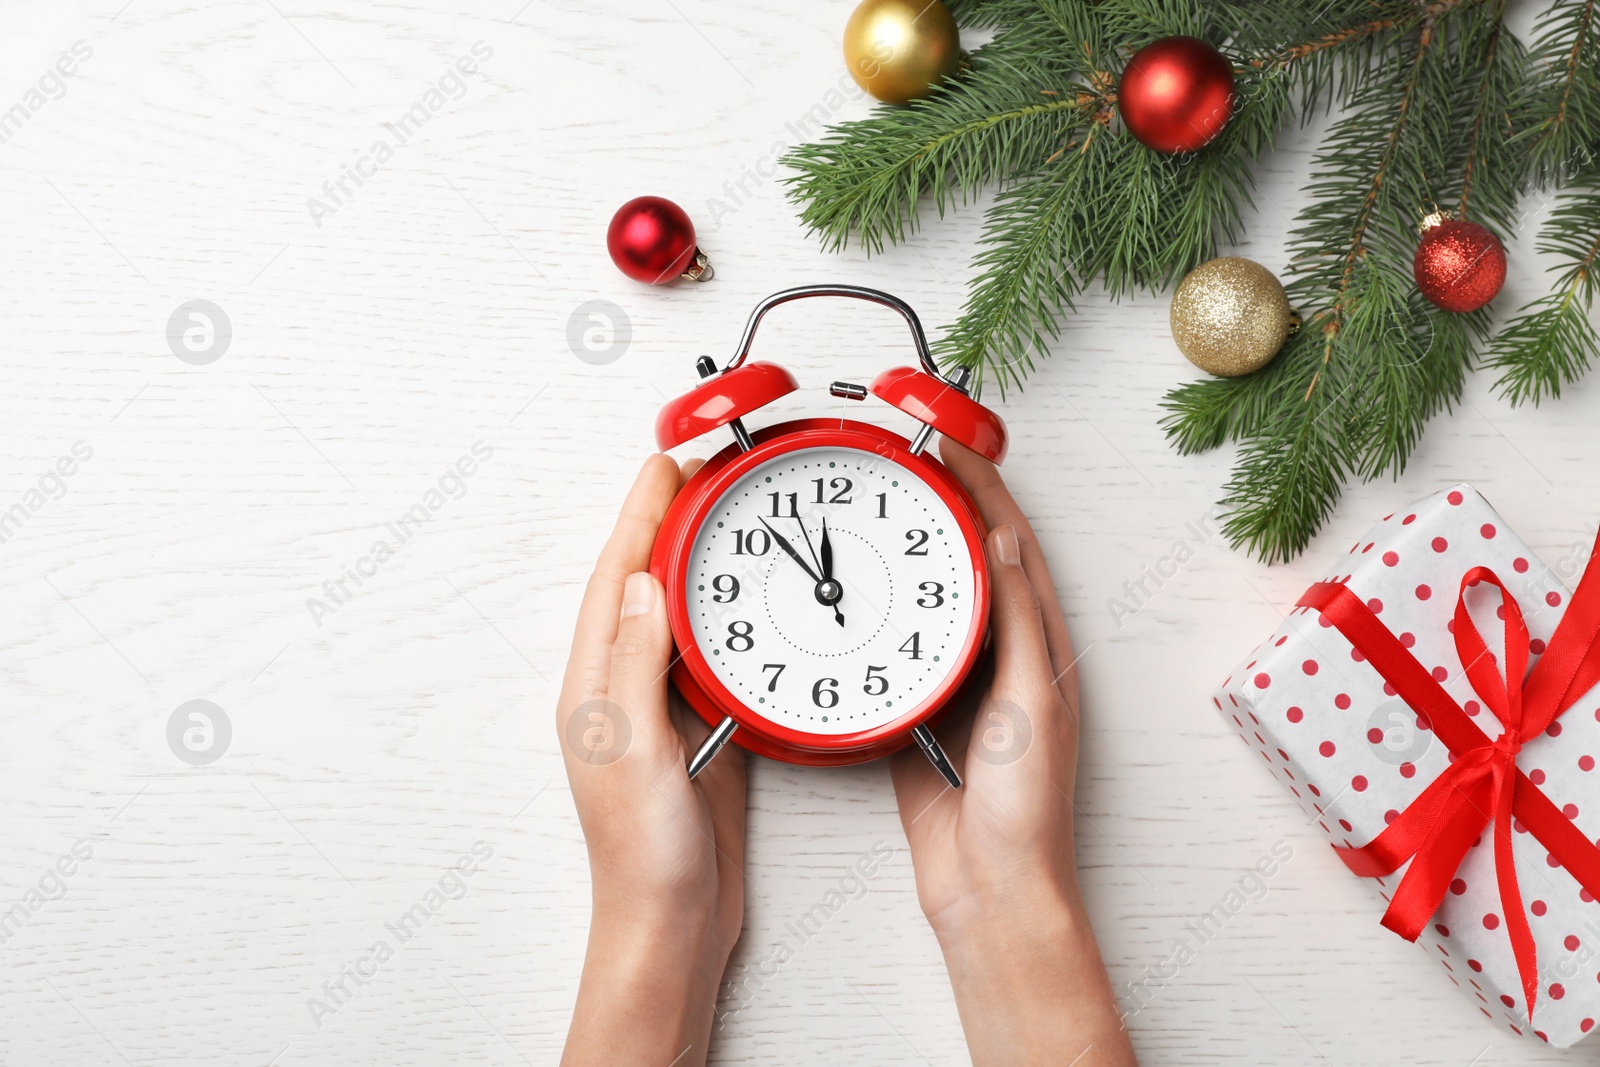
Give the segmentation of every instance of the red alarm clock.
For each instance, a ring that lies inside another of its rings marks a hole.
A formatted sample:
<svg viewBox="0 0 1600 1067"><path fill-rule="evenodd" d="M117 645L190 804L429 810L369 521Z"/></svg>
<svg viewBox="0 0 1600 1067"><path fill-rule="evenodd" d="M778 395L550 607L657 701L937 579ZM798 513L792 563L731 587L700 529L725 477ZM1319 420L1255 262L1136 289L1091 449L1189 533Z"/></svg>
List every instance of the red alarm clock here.
<svg viewBox="0 0 1600 1067"><path fill-rule="evenodd" d="M928 727L968 677L986 647L990 587L982 540L987 532L969 495L926 447L936 430L998 464L1008 447L1003 420L967 395L968 369L948 378L936 368L916 312L895 296L858 286L806 286L773 294L754 308L735 356L719 373L708 356L698 361L702 384L662 409L656 421L657 444L664 451L726 426L736 438L688 480L664 518L649 567L665 586L670 624L678 652L670 675L679 691L714 730L688 765L693 778L730 738L749 751L790 763L820 766L852 764L884 756L915 740L953 787L961 782ZM876 302L898 310L911 328L920 366L886 369L869 387L834 381L833 396L858 401L871 393L922 424L912 439L876 425L836 418L795 420L749 432L742 418L799 388L793 375L774 362L746 362L757 327L769 309L812 296L843 296Z"/></svg>

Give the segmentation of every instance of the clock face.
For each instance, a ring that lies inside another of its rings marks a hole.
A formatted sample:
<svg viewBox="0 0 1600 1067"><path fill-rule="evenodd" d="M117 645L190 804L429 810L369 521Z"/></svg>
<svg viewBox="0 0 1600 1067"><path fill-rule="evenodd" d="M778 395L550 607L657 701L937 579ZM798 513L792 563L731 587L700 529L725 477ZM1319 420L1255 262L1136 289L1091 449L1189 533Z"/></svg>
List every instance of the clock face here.
<svg viewBox="0 0 1600 1067"><path fill-rule="evenodd" d="M748 471L713 503L696 535L685 569L685 600L694 640L713 672L733 696L762 718L803 733L836 735L868 730L899 719L929 699L955 669L975 625L974 564L961 522L939 494L910 468L870 451L846 447L814 447L785 452Z"/></svg>

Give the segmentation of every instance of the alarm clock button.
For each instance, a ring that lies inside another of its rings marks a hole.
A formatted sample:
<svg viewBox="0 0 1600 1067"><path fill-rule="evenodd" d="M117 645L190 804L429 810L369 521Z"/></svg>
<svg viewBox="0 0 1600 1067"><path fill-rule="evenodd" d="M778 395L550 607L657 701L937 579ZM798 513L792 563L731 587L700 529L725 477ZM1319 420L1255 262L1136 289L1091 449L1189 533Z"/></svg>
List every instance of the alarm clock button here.
<svg viewBox="0 0 1600 1067"><path fill-rule="evenodd" d="M786 369L774 363L757 361L748 363L708 379L693 390L664 406L657 416L655 430L658 447L665 451L726 425L796 390L799 384Z"/></svg>
<svg viewBox="0 0 1600 1067"><path fill-rule="evenodd" d="M896 367L879 374L870 387L873 394L944 435L997 464L1003 462L1008 446L1008 436L1004 422L998 415L957 389L917 368Z"/></svg>

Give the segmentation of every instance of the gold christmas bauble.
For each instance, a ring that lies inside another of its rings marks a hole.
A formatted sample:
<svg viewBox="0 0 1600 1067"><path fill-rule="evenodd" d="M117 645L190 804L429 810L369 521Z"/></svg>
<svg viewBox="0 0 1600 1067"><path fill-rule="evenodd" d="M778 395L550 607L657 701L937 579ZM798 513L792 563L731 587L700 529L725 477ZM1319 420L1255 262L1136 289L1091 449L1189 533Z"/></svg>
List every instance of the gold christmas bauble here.
<svg viewBox="0 0 1600 1067"><path fill-rule="evenodd" d="M864 90L881 101L896 104L927 96L939 81L955 73L960 63L959 31L953 18L941 0L864 0L852 13L844 31L843 50L849 73Z"/></svg>
<svg viewBox="0 0 1600 1067"><path fill-rule="evenodd" d="M1276 356L1292 329L1299 324L1281 284L1269 270L1248 258L1219 257L1200 264L1185 276L1174 293L1170 314L1171 333L1181 352L1198 367L1218 376L1231 377L1246 375L1266 365Z"/></svg>

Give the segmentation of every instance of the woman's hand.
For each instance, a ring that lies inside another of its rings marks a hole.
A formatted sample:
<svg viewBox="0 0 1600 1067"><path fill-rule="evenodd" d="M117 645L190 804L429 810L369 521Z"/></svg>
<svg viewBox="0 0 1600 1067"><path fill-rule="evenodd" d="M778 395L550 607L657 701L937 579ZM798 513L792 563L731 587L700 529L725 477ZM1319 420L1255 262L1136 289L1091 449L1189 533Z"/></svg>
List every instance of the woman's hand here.
<svg viewBox="0 0 1600 1067"><path fill-rule="evenodd" d="M990 532L986 546L993 587L991 614L993 653L988 675L969 685L975 717L955 709L940 733L941 744L964 777L962 789L951 789L915 746L893 756L891 769L903 825L911 848L920 903L941 944L975 1065L1133 1064L1134 1060L1077 887L1073 843L1073 795L1078 744L1079 700L1074 655L1045 561L1027 520L990 463L946 439L940 449L946 465L969 490Z"/></svg>
<svg viewBox="0 0 1600 1067"><path fill-rule="evenodd" d="M685 763L710 730L667 686L672 643L661 583L645 571L663 514L697 463L680 468L668 457L657 454L644 463L585 591L557 711L566 769L587 845L592 878L593 913L583 975L563 1060L566 1065L645 1063L701 1064L705 1059L718 987L742 923L746 772L742 750L730 745L691 783Z"/></svg>

